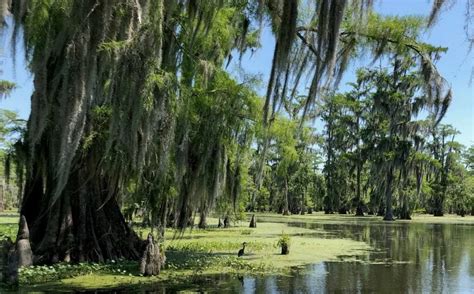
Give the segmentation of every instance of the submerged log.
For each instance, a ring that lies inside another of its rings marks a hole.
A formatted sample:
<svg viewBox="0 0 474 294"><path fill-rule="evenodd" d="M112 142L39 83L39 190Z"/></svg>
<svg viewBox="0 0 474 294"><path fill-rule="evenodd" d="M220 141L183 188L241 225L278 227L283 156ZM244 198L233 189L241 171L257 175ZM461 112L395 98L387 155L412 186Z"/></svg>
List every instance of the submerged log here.
<svg viewBox="0 0 474 294"><path fill-rule="evenodd" d="M255 214L253 214L249 225L250 228L256 228L257 226Z"/></svg>
<svg viewBox="0 0 474 294"><path fill-rule="evenodd" d="M159 275L162 266L165 262L165 256L160 253L159 245L154 242L153 234L149 233L147 240L147 244L142 257L140 261L140 274L147 276L154 276Z"/></svg>

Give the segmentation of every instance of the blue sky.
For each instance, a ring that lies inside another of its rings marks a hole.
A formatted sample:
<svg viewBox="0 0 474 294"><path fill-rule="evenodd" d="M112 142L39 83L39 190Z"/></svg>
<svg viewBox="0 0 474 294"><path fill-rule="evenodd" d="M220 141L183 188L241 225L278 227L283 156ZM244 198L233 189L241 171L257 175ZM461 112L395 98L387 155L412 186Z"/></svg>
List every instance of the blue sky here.
<svg viewBox="0 0 474 294"><path fill-rule="evenodd" d="M424 34L424 40L430 44L448 47L448 51L437 64L440 72L449 81L454 93L453 101L443 123L452 125L462 133L456 139L464 145L474 144L474 90L473 85L469 85L471 71L474 67L474 50L468 56L469 46L466 40L464 28L466 7L467 0L457 0L450 8L442 13L436 25ZM0 101L0 107L17 111L22 118L27 118L30 111L30 98L33 86L31 74L27 70L20 45L17 54L15 67L9 48L10 36L0 36L0 55L3 51L3 56L0 56L0 79L10 80L16 83L18 87L9 98ZM262 75L263 81L267 81L270 68L275 40L267 28L262 34L262 47L251 56L247 53L242 60L242 66L246 72ZM375 0L375 10L383 14L400 15L418 15L425 16L429 14L432 1L422 0ZM355 62L346 75L344 82L352 81L354 76L352 71L361 66L366 65L365 60ZM264 82L261 92L263 94L266 86Z"/></svg>

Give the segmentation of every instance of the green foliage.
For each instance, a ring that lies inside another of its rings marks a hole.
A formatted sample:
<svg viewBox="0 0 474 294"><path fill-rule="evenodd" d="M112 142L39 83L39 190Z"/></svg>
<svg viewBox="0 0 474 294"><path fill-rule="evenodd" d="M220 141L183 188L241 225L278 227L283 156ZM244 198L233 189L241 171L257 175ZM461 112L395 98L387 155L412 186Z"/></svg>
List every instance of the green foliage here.
<svg viewBox="0 0 474 294"><path fill-rule="evenodd" d="M463 154L463 158L465 166L468 171L471 175L474 175L474 145L471 145Z"/></svg>
<svg viewBox="0 0 474 294"><path fill-rule="evenodd" d="M18 228L17 223L13 224L0 224L0 240L5 240L9 239L13 241L16 239L17 230Z"/></svg>
<svg viewBox="0 0 474 294"><path fill-rule="evenodd" d="M0 109L0 149L5 152L13 148L13 146L21 137L25 131L26 123L25 121L19 118L16 112L4 109Z"/></svg>
<svg viewBox="0 0 474 294"><path fill-rule="evenodd" d="M39 58L40 52L50 45L47 43L50 41L49 37L52 32L58 32L68 26L68 22L73 4L73 1L69 0L37 0L28 2L28 10L31 12L25 22L25 30L26 32L25 37L28 47L35 47L35 53L34 59Z"/></svg>
<svg viewBox="0 0 474 294"><path fill-rule="evenodd" d="M14 90L16 86L14 83L4 80L0 80L0 99L9 96L9 95L13 89Z"/></svg>
<svg viewBox="0 0 474 294"><path fill-rule="evenodd" d="M103 142L107 139L108 131L107 127L108 127L112 115L112 111L110 107L103 105L105 106L97 106L92 109L91 120L95 127L95 128L91 130L89 134L83 138L83 142L82 145L83 151L87 151L93 144L97 144L97 141L101 141Z"/></svg>
<svg viewBox="0 0 474 294"><path fill-rule="evenodd" d="M113 40L115 41L105 42L101 43L98 48L99 51L104 51L112 53L113 52L119 50L124 49L127 44L127 42L125 41L117 41Z"/></svg>
<svg viewBox="0 0 474 294"><path fill-rule="evenodd" d="M18 206L18 199L20 199L22 192L26 160L26 154L23 139L25 133L26 121L19 118L17 113L10 110L0 109L0 176L2 193L0 201L0 212L4 209L12 209Z"/></svg>
<svg viewBox="0 0 474 294"><path fill-rule="evenodd" d="M280 247L285 247L289 248L291 244L291 240L289 235L282 232L282 233L277 243L277 246Z"/></svg>

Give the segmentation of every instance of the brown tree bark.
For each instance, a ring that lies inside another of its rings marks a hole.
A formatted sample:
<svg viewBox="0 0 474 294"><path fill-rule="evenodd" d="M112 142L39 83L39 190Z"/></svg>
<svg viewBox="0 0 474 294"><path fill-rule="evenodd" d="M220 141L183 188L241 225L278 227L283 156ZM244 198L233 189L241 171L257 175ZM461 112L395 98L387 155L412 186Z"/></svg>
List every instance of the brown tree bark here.
<svg viewBox="0 0 474 294"><path fill-rule="evenodd" d="M159 249L159 245L154 242L153 236L150 232L147 239L147 244L143 253L142 257L140 261L140 274L147 276L154 276L159 275L161 270L161 266L164 265L165 259L164 255L162 255Z"/></svg>
<svg viewBox="0 0 474 294"><path fill-rule="evenodd" d="M206 219L207 217L205 211L201 210L200 214L200 218L198 226L198 228L202 229L206 229L207 227L207 223Z"/></svg>
<svg viewBox="0 0 474 294"><path fill-rule="evenodd" d="M33 255L30 244L29 239L29 231L25 216L20 216L19 230L17 236L15 252L17 260L17 267L31 266L33 263Z"/></svg>
<svg viewBox="0 0 474 294"><path fill-rule="evenodd" d="M4 184L0 185L0 212L3 212L5 207L4 194L4 185L2 185Z"/></svg>
<svg viewBox="0 0 474 294"><path fill-rule="evenodd" d="M401 191L402 194L400 198L401 202L399 214L399 219L407 220L411 220L409 205L406 193L405 191Z"/></svg>
<svg viewBox="0 0 474 294"><path fill-rule="evenodd" d="M218 228L222 228L224 226L222 221L220 217L218 220Z"/></svg>
<svg viewBox="0 0 474 294"><path fill-rule="evenodd" d="M250 228L256 228L257 226L255 214L253 214L249 225Z"/></svg>
<svg viewBox="0 0 474 294"><path fill-rule="evenodd" d="M385 198L386 196L385 214L383 220L388 221L393 221L394 219L393 215L392 202L392 192L393 172L393 167L390 167L386 177Z"/></svg>
<svg viewBox="0 0 474 294"><path fill-rule="evenodd" d="M56 263L61 261L84 262L102 262L107 260L123 258L135 260L139 258L143 243L127 224L120 210L115 196L116 190L111 189L114 185L113 181L96 169L90 167L96 165L93 154L87 154L70 176L65 189L58 199L53 199L53 193L50 188L55 177L34 165L31 175L26 182L21 212L30 226L30 237L33 253L39 258L34 262L42 264ZM42 184L46 182L46 187Z"/></svg>
<svg viewBox="0 0 474 294"><path fill-rule="evenodd" d="M285 175L284 186L283 206L283 210L282 214L285 215L285 216L290 214L289 211L289 201L288 196L289 198L288 187L288 181Z"/></svg>
<svg viewBox="0 0 474 294"><path fill-rule="evenodd" d="M230 227L230 220L228 216L225 216L224 221L224 228L226 228Z"/></svg>
<svg viewBox="0 0 474 294"><path fill-rule="evenodd" d="M361 197L361 176L360 157L358 162L357 169L357 176L356 174L357 181L356 186L357 184L356 199L356 216L364 216L363 209L363 205Z"/></svg>

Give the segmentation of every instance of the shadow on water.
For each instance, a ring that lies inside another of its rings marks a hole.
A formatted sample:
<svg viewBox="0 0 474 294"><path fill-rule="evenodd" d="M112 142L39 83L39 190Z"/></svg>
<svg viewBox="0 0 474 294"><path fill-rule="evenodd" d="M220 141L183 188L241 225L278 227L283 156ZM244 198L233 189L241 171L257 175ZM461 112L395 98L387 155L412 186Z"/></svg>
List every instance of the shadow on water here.
<svg viewBox="0 0 474 294"><path fill-rule="evenodd" d="M185 284L162 283L138 289L121 288L122 289L81 293L176 293L181 291L201 293L368 293L474 293L474 226L454 224L388 223L355 222L351 223L315 223L291 222L290 226L298 226L325 232L325 234L315 234L315 238L345 238L365 242L375 249L363 256L341 257L339 261L319 263L295 269L288 275L268 276L249 276L217 275L201 277Z"/></svg>

